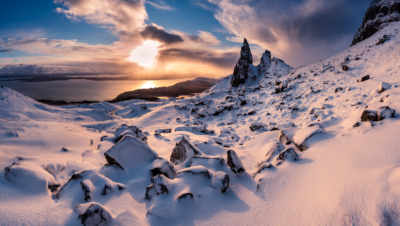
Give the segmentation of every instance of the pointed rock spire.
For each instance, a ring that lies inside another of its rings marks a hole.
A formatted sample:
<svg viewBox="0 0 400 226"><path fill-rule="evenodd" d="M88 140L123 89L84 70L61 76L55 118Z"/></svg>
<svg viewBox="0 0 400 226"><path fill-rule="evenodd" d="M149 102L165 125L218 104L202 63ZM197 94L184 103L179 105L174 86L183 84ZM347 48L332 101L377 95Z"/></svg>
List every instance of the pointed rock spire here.
<svg viewBox="0 0 400 226"><path fill-rule="evenodd" d="M370 5L366 12L361 26L356 33L351 44L354 45L370 37L377 32L383 28L391 23L391 22L400 21L400 0L373 0Z"/></svg>
<svg viewBox="0 0 400 226"><path fill-rule="evenodd" d="M257 67L260 75L264 75L266 70L270 67L271 63L271 52L268 50L267 49L263 55L262 55L260 63Z"/></svg>
<svg viewBox="0 0 400 226"><path fill-rule="evenodd" d="M249 45L246 39L244 39L244 42L241 48L241 52L239 60L234 69L234 72L232 77L231 82L232 87L237 87L241 84L245 83L248 77L249 65L253 63L253 60Z"/></svg>

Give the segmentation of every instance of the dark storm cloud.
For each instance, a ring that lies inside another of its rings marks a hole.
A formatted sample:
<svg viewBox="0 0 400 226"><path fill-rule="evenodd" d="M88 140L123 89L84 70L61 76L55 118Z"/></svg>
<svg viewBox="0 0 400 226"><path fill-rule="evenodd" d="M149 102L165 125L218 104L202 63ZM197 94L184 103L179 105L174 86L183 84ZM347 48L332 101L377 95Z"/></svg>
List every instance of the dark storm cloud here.
<svg viewBox="0 0 400 226"><path fill-rule="evenodd" d="M140 34L144 39L148 39L155 40L168 45L176 43L183 42L183 40L179 35L173 34L166 32L162 27L152 24L154 25L146 25L144 29L140 32Z"/></svg>

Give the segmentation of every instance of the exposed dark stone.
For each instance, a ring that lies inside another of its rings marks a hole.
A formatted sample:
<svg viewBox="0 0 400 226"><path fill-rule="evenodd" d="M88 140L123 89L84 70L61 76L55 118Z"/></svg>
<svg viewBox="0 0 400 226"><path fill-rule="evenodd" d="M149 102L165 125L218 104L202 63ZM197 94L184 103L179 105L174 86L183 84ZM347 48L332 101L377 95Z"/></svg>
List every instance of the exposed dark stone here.
<svg viewBox="0 0 400 226"><path fill-rule="evenodd" d="M266 125L263 123L257 122L255 122L251 124L250 129L252 131L254 131L262 129L266 129L267 125Z"/></svg>
<svg viewBox="0 0 400 226"><path fill-rule="evenodd" d="M195 155L200 155L202 154L200 150L196 147L184 136L180 142L176 144L175 148L173 150L170 157L170 162L175 165L185 162L189 159L190 159Z"/></svg>
<svg viewBox="0 0 400 226"><path fill-rule="evenodd" d="M85 201L89 201L90 197L91 199L90 192L91 192L89 187L82 181L80 182L83 192L84 190L85 199L84 197Z"/></svg>
<svg viewBox="0 0 400 226"><path fill-rule="evenodd" d="M177 177L184 177L186 175L200 175L206 178L211 178L211 176L209 170L203 166L193 166L195 167L191 167L183 169L177 172Z"/></svg>
<svg viewBox="0 0 400 226"><path fill-rule="evenodd" d="M381 44L385 43L385 42L390 40L390 37L389 36L385 34L385 35L382 36L384 37L379 38L376 44L377 45L381 45Z"/></svg>
<svg viewBox="0 0 400 226"><path fill-rule="evenodd" d="M253 179L259 174L263 171L267 169L271 169L275 167L270 163L265 162L259 166L259 168L256 173L253 174Z"/></svg>
<svg viewBox="0 0 400 226"><path fill-rule="evenodd" d="M343 88L342 87L338 87L335 89L335 93L343 91Z"/></svg>
<svg viewBox="0 0 400 226"><path fill-rule="evenodd" d="M244 172L245 170L244 166L239 157L236 153L236 152L232 150L228 150L227 153L227 163L233 172L237 174L240 173Z"/></svg>
<svg viewBox="0 0 400 226"><path fill-rule="evenodd" d="M370 77L371 76L367 75L365 76L364 76L360 79L357 80L357 82L362 82L370 79Z"/></svg>
<svg viewBox="0 0 400 226"><path fill-rule="evenodd" d="M86 204L80 204L75 206L74 208L74 212L78 213L78 219L82 224L84 226L105 226L112 222L112 217L111 215L104 207L97 203L88 203Z"/></svg>
<svg viewBox="0 0 400 226"><path fill-rule="evenodd" d="M60 186L60 184L48 184L48 189L52 192L56 192L57 190Z"/></svg>
<svg viewBox="0 0 400 226"><path fill-rule="evenodd" d="M153 163L153 169L150 170L150 171L154 177L155 176L161 174L162 174L171 179L174 179L176 174L174 167L171 163L166 160L162 158L157 158Z"/></svg>
<svg viewBox="0 0 400 226"><path fill-rule="evenodd" d="M358 127L362 124L360 122L356 122L353 126L354 127Z"/></svg>
<svg viewBox="0 0 400 226"><path fill-rule="evenodd" d="M241 52L239 60L234 69L234 72L231 80L230 83L233 87L237 87L240 85L245 83L249 76L248 73L249 69L249 65L253 63L253 60L249 45L246 39L245 39L242 47L241 48Z"/></svg>
<svg viewBox="0 0 400 226"><path fill-rule="evenodd" d="M361 116L361 122L370 121L378 121L378 116L376 111L370 110L364 110Z"/></svg>
<svg viewBox="0 0 400 226"><path fill-rule="evenodd" d="M349 69L350 68L346 65L342 65L342 70L344 71L348 71Z"/></svg>
<svg viewBox="0 0 400 226"><path fill-rule="evenodd" d="M214 175L211 183L211 187L216 188L214 189L218 189L223 193L225 193L229 187L229 182L230 182L228 174L224 173L226 172L219 171L215 174Z"/></svg>
<svg viewBox="0 0 400 226"><path fill-rule="evenodd" d="M184 198L189 197L193 199L194 197L192 193L184 193L180 195L179 195L177 199L178 200L180 200Z"/></svg>
<svg viewBox="0 0 400 226"><path fill-rule="evenodd" d="M108 185L106 184L102 190L101 195L105 196L106 194L107 196L107 190L112 191L112 188Z"/></svg>
<svg viewBox="0 0 400 226"><path fill-rule="evenodd" d="M158 129L156 130L154 135L157 136L161 134L162 133L171 133L171 129Z"/></svg>
<svg viewBox="0 0 400 226"><path fill-rule="evenodd" d="M291 146L280 153L277 158L278 162L277 165L280 165L283 161L287 160L292 161L296 161L298 158L298 156L294 149Z"/></svg>
<svg viewBox="0 0 400 226"><path fill-rule="evenodd" d="M379 122L380 121L388 117L393 118L395 114L395 110L390 108L391 107L385 106L379 108L377 114Z"/></svg>

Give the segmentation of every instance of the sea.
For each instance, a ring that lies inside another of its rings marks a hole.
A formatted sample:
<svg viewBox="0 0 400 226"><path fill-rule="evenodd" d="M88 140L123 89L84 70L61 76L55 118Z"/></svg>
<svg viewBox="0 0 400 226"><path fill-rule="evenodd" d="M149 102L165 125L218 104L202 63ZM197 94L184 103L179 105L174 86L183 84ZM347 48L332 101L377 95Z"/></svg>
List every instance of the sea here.
<svg viewBox="0 0 400 226"><path fill-rule="evenodd" d="M68 102L75 101L81 101L85 100L90 101L107 101L113 99L123 92L146 88L153 88L158 87L171 86L175 84L190 79L186 78L184 79L156 80L129 80L107 81L99 81L80 79L76 79L52 81L34 82L12 81L5 81L0 80L0 84L17 91L27 96L37 100L43 99L50 100L63 100Z"/></svg>

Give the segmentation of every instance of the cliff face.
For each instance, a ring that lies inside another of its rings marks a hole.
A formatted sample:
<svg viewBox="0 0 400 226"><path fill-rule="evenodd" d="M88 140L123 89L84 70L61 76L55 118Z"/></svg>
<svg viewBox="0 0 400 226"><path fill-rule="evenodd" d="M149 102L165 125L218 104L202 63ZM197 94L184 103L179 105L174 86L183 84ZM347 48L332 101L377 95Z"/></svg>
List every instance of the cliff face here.
<svg viewBox="0 0 400 226"><path fill-rule="evenodd" d="M232 77L231 82L232 87L237 87L242 84L244 84L249 76L249 67L253 62L253 60L249 45L246 39L245 39L242 48L241 46L241 51L239 60L234 69L234 72Z"/></svg>
<svg viewBox="0 0 400 226"><path fill-rule="evenodd" d="M400 12L400 0L373 0L366 12L361 26L356 33L351 44L354 45L368 38L392 22L400 20L399 14Z"/></svg>

